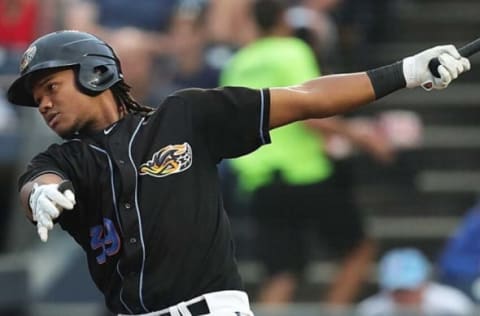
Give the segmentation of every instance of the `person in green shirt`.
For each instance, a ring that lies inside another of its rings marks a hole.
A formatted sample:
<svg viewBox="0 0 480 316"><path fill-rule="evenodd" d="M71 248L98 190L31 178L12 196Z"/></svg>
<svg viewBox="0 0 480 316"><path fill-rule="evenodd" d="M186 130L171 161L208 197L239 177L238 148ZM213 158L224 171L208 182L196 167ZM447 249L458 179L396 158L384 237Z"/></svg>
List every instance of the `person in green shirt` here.
<svg viewBox="0 0 480 316"><path fill-rule="evenodd" d="M302 121L271 130L272 144L240 158L229 161L229 165L235 176L241 194L252 197L248 203L258 228L258 256L265 265L269 276L260 289L259 301L267 303L286 302L292 300L301 273L308 262L308 250L305 235L312 231L321 236L335 255L339 255L344 262L327 296L327 302L334 304L348 304L354 299L374 254L375 246L364 231L361 212L354 203L352 188L349 182L349 174L342 169L338 170L339 164L330 159L325 148L324 133L339 133L370 152L378 159L384 162L392 160L391 149L384 140L374 135L366 135L351 127L346 120L338 118ZM252 12L259 32L258 39L238 51L222 71L220 82L222 86L243 86L255 88L291 86L319 76L320 72L314 52L307 43L291 35L293 31L286 21L285 17L287 6L280 1L262 0L254 3Z"/></svg>

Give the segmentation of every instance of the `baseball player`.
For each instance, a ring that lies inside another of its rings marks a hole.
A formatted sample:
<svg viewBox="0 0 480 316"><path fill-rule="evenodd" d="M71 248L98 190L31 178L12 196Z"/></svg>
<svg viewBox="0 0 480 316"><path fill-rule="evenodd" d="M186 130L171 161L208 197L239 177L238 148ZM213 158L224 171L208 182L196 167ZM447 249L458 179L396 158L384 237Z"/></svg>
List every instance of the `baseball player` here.
<svg viewBox="0 0 480 316"><path fill-rule="evenodd" d="M132 98L122 75L120 62L108 44L91 34L74 31L59 31L41 37L32 43L21 59L20 76L9 87L8 98L11 103L37 108L47 125L66 141L61 144L55 144L33 158L19 181L21 200L42 241L47 241L49 231L57 223L73 237L86 253L91 276L105 297L108 308L118 315L181 316L214 315L253 315L237 269L229 222L223 208L216 166L223 158L238 157L270 142L269 129L307 118L324 117L352 110L401 88L423 86L428 89L443 89L460 74L470 69L469 59L461 57L453 45L434 47L390 65L365 72L321 77L296 86L256 90L239 87L229 87L208 90L190 89L179 91L166 98L155 110L140 104ZM426 65L433 57L439 57L439 78L432 76Z"/></svg>

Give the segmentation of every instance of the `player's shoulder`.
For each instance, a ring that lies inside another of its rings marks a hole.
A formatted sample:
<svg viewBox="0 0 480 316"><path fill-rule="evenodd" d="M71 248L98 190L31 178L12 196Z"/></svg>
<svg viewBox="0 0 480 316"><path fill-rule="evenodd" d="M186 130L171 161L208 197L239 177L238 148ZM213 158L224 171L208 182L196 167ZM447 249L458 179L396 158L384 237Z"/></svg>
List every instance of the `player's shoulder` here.
<svg viewBox="0 0 480 316"><path fill-rule="evenodd" d="M47 147L36 154L33 160L46 162L49 161L57 161L55 162L64 161L71 161L85 156L83 155L89 150L82 141L78 140L66 140L62 142L56 142L47 146Z"/></svg>
<svg viewBox="0 0 480 316"><path fill-rule="evenodd" d="M209 115L207 110L204 114L203 111L208 108L214 111L218 110L221 107L236 106L247 103L257 104L257 99L259 99L261 94L259 89L253 89L245 87L235 86L226 86L224 87L220 87L207 89L195 88L184 89L176 91L164 100L158 109L158 116L161 116L166 113L178 113L178 111L189 111L193 110L198 113L196 109L201 109L202 114Z"/></svg>
<svg viewBox="0 0 480 316"><path fill-rule="evenodd" d="M213 89L193 88L188 88L184 89L181 89L176 91L170 95L167 99L168 101L168 98L179 98L184 100L195 99L203 97L213 92L211 91L213 90L217 90L220 88Z"/></svg>
<svg viewBox="0 0 480 316"><path fill-rule="evenodd" d="M182 100L185 104L196 104L208 102L217 102L225 97L231 97L236 94L244 92L246 90L250 91L254 89L247 88L243 87L237 87L230 86L226 87L219 87L206 89L198 88L194 88L182 89L175 92L168 97L164 103L165 105L172 102L168 102L169 98Z"/></svg>
<svg viewBox="0 0 480 316"><path fill-rule="evenodd" d="M56 152L60 151L67 152L71 152L73 153L78 152L82 150L88 146L87 142L85 142L85 140L78 138L73 138L69 139L66 139L59 143L55 143L50 145L47 149L47 151L52 152Z"/></svg>

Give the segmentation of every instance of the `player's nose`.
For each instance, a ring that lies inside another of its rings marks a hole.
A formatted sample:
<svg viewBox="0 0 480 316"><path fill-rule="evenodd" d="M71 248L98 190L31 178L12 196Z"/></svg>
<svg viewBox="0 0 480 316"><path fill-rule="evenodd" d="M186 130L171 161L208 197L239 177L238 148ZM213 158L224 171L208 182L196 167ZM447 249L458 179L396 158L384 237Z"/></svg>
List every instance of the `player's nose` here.
<svg viewBox="0 0 480 316"><path fill-rule="evenodd" d="M51 109L53 105L51 99L47 96L42 96L38 102L38 110L43 114L47 113L49 109Z"/></svg>

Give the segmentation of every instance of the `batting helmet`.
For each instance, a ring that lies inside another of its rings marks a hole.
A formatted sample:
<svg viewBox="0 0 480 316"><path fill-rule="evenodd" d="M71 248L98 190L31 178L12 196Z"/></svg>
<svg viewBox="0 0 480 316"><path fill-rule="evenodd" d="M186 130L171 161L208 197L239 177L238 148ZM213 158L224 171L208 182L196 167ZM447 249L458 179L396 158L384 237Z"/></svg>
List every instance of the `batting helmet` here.
<svg viewBox="0 0 480 316"><path fill-rule="evenodd" d="M33 74L42 70L70 67L75 68L76 72L76 78L78 85L83 92L90 95L95 95L106 90L123 79L120 62L112 48L108 44L96 37L88 33L71 30L54 32L43 36L34 41L24 53L20 63L20 77L14 81L8 90L8 100L14 104L28 106L37 106L33 98L31 89L28 78Z"/></svg>

